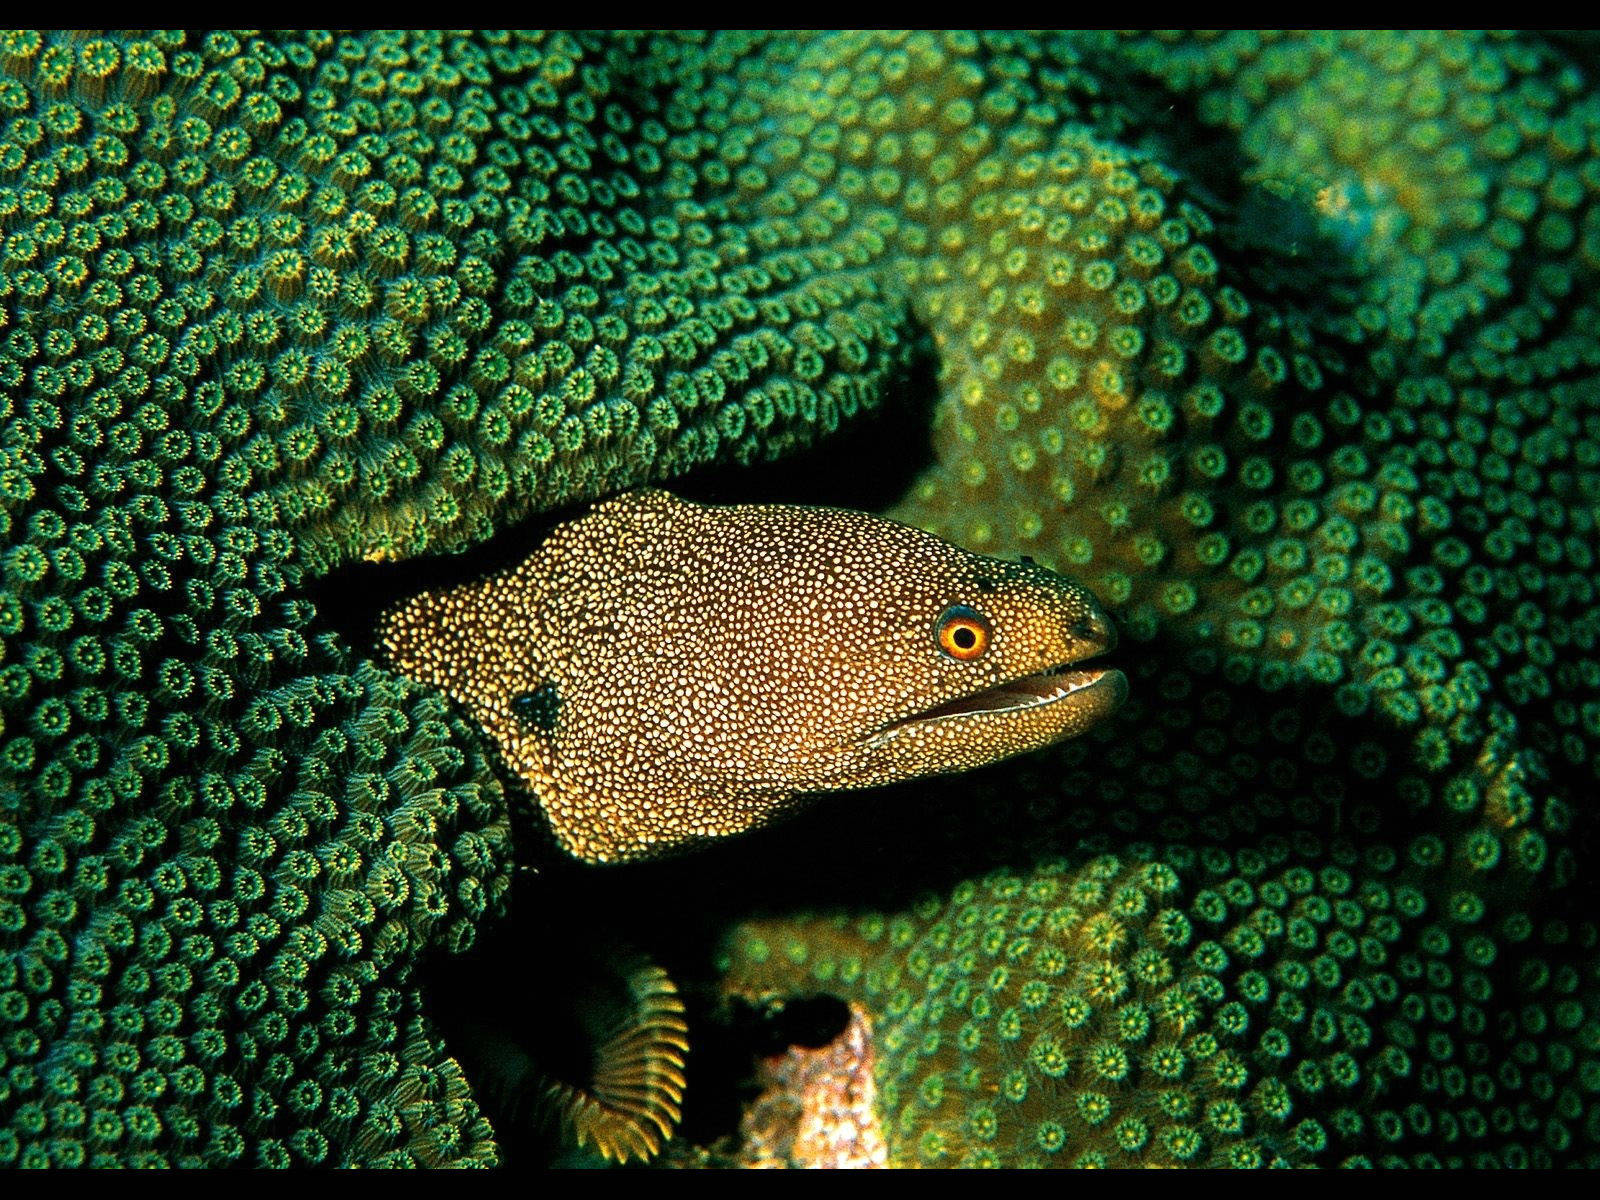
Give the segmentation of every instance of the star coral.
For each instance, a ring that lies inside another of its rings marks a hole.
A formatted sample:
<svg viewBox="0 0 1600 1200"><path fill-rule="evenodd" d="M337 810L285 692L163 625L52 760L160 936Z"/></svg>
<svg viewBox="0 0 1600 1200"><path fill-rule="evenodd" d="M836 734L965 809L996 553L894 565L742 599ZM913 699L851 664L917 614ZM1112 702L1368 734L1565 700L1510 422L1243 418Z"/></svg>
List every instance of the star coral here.
<svg viewBox="0 0 1600 1200"><path fill-rule="evenodd" d="M1057 783L1023 775L998 809L989 787L969 798L1007 838L970 827L926 847L928 858L1000 841L1007 870L930 897L910 911L773 918L734 931L726 986L739 993L832 990L868 1007L885 1048L879 1075L894 1160L906 1163L1592 1162L1597 1151L1595 925L1581 885L1597 726L1593 543L1600 490L1594 247L1600 110L1584 71L1558 47L1497 39L1231 36L1173 42L1087 40L1104 82L1075 125L1031 127L1027 70L1005 70L1004 39L946 44L971 54L937 115L953 127L910 275L913 303L940 349L937 460L894 515L994 553L1026 553L1079 577L1111 604L1144 670L1114 744L1086 762L1081 747L1051 756Z"/></svg>
<svg viewBox="0 0 1600 1200"><path fill-rule="evenodd" d="M935 461L894 513L983 552L1027 554L1079 577L1115 609L1135 685L1129 709L1103 736L963 785L928 786L893 861L926 863L933 894L901 908L896 880L831 912L826 893L728 935L730 989L848 991L871 1027L887 1156L896 1162L1595 1163L1600 1034L1590 853L1600 714L1593 541L1600 494L1600 218L1595 46L1576 36L1376 35L56 35L0 34L0 1000L0 1162L492 1162L497 1148L457 1065L428 1022L414 964L425 949L466 949L507 891L507 805L477 735L432 696L374 668L333 634L303 588L346 563L464 547L532 512L717 461L752 462L794 449L885 400L915 354L932 353L940 384Z"/></svg>
<svg viewBox="0 0 1600 1200"><path fill-rule="evenodd" d="M721 458L773 453L875 401L905 355L894 304L862 266L858 233L821 245L794 228L741 226L701 187L726 175L711 151L730 96L694 91L695 41L388 34L63 36L11 31L0 42L0 448L0 526L7 540L0 597L0 854L0 1097L3 1163L486 1162L496 1151L458 1070L422 1019L413 963L426 947L464 948L505 891L508 842L504 797L475 740L439 701L366 665L329 635L301 586L338 563L460 545L528 512Z"/></svg>

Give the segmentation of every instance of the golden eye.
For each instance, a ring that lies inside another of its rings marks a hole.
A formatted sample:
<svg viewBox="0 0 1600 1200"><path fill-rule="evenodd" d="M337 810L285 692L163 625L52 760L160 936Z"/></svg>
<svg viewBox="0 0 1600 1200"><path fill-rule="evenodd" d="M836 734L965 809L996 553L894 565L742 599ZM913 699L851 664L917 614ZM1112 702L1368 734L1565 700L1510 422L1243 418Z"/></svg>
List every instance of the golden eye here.
<svg viewBox="0 0 1600 1200"><path fill-rule="evenodd" d="M936 636L939 647L946 654L960 661L972 661L983 655L988 647L991 634L989 625L982 615L969 607L957 605L946 610L939 620Z"/></svg>

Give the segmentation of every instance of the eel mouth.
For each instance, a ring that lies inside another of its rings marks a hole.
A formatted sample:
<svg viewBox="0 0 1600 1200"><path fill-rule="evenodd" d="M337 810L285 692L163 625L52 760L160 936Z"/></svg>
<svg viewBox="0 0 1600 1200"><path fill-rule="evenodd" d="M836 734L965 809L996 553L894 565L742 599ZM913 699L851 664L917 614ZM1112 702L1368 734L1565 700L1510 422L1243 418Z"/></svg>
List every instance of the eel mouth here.
<svg viewBox="0 0 1600 1200"><path fill-rule="evenodd" d="M1076 662L1057 665L895 720L883 729L881 733L894 733L912 726L926 727L965 718L1043 716L1051 709L1082 710L1088 708L1115 707L1126 687L1126 681L1121 671L1112 668L1086 667Z"/></svg>
<svg viewBox="0 0 1600 1200"><path fill-rule="evenodd" d="M1074 664L1062 664L1043 671L1021 677L971 695L955 699L894 722L889 728L937 722L957 717L981 714L1017 714L1046 708L1063 703L1075 704L1073 697L1087 698L1087 693L1126 685L1121 672L1111 668L1087 668Z"/></svg>

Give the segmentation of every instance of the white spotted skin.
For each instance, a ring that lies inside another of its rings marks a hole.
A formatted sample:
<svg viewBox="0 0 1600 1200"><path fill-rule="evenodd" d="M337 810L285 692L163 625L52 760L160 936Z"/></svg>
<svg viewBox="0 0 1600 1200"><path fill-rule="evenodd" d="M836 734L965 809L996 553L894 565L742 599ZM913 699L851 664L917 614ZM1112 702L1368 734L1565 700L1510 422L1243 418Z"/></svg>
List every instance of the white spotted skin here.
<svg viewBox="0 0 1600 1200"><path fill-rule="evenodd" d="M913 719L937 706L1106 649L1112 640L1109 624L1088 592L1044 569L976 556L918 530L854 511L772 505L707 507L649 489L607 500L553 531L520 566L484 581L414 597L385 616L379 634L396 667L458 700L497 742L509 767L534 791L560 844L580 860L610 862L647 858L761 825L805 796L973 768L1080 733L1117 707L1127 685L1115 670L1064 700L1013 711ZM988 649L973 661L958 661L939 648L935 630L952 605L970 606L988 621ZM517 719L512 699L553 684L561 700L554 729L540 729Z"/></svg>

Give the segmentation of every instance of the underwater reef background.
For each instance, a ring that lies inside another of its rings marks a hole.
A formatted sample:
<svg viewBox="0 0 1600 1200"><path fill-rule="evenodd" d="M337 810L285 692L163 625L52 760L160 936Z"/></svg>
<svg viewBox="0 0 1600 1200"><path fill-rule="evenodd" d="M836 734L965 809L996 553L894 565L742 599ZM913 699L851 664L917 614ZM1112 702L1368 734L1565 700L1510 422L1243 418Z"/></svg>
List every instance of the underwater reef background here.
<svg viewBox="0 0 1600 1200"><path fill-rule="evenodd" d="M628 486L807 451L797 499L831 499L830 436L872 427L911 474L889 513L991 555L1027 554L1088 584L1117 617L1133 699L1091 737L978 775L828 801L786 829L724 846L690 866L553 876L529 895L654 949L708 1005L830 995L849 1005L856 1069L870 1045L882 1157L904 1165L1600 1165L1600 953L1594 865L1600 749L1600 308L1600 44L1587 35L7 34L0 51L0 1164L493 1164L507 1152L431 1008L426 961L472 954L512 907L514 805L480 733L436 695L384 669L325 612L327 585L372 564L469 549L535 515ZM564 963L538 959L515 985L560 995Z"/></svg>

